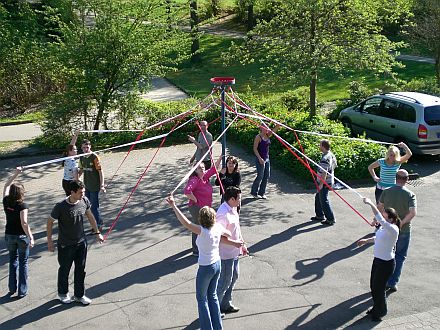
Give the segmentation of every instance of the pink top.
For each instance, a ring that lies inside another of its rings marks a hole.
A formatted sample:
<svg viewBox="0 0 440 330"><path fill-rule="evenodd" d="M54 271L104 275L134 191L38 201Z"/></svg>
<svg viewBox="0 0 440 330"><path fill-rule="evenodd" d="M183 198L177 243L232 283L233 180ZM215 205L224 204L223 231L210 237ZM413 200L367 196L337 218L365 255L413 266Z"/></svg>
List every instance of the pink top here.
<svg viewBox="0 0 440 330"><path fill-rule="evenodd" d="M236 207L232 208L227 202L224 202L219 208L216 214L216 222L220 225L231 232L231 238L234 240L241 240L242 238L240 226L239 221L239 216ZM241 252L241 249L231 245L223 243L220 243L219 249L220 255L221 260L233 259L238 258Z"/></svg>
<svg viewBox="0 0 440 330"><path fill-rule="evenodd" d="M196 205L200 207L208 206L211 207L212 205L212 193L213 189L211 184L209 180L211 176L212 176L217 172L214 166L205 172L202 178L195 176L190 177L189 181L184 189L184 193L187 194L193 193L193 194L197 199L197 204L193 200L189 200L188 206Z"/></svg>

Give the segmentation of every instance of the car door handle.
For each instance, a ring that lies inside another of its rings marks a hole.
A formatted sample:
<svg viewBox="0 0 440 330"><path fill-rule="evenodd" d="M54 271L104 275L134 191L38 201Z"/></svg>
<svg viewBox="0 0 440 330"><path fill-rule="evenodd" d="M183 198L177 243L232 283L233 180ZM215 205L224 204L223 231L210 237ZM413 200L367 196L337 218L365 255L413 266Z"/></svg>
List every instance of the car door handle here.
<svg viewBox="0 0 440 330"><path fill-rule="evenodd" d="M390 125L391 128L395 128L395 125Z"/></svg>

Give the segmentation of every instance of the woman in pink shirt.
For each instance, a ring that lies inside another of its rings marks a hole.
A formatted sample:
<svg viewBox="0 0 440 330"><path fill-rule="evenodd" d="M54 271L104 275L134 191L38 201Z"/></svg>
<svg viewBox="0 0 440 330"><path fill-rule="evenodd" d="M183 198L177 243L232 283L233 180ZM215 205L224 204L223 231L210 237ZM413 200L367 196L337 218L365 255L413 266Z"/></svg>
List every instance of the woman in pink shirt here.
<svg viewBox="0 0 440 330"><path fill-rule="evenodd" d="M215 166L206 171L203 162L197 167L191 175L185 188L184 189L184 194L188 197L189 201L188 205L191 216L194 223L199 224L198 218L200 209L205 206L212 207L212 195L213 189L209 179L214 176L220 165L221 157L216 161ZM198 256L198 249L196 243L197 234L192 233L192 248L194 256Z"/></svg>

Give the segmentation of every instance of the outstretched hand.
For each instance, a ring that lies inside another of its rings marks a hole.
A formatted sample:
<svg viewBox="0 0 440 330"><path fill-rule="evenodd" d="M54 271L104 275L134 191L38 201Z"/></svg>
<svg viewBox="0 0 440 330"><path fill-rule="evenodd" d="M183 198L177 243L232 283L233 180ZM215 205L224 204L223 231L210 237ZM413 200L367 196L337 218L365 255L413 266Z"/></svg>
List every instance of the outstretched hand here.
<svg viewBox="0 0 440 330"><path fill-rule="evenodd" d="M372 205L374 205L371 200L371 199L364 197L363 200L364 203L371 206Z"/></svg>
<svg viewBox="0 0 440 330"><path fill-rule="evenodd" d="M168 198L167 197L166 201L171 207L175 206L175 202L174 198L172 194L170 194Z"/></svg>

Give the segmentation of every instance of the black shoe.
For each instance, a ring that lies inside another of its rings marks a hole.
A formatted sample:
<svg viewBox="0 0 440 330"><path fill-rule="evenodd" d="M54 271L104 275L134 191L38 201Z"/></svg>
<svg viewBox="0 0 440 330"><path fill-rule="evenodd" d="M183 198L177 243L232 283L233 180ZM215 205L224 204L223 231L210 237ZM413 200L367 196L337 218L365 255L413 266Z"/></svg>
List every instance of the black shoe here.
<svg viewBox="0 0 440 330"><path fill-rule="evenodd" d="M225 313L221 313L220 315L222 319L225 318Z"/></svg>
<svg viewBox="0 0 440 330"><path fill-rule="evenodd" d="M229 314L230 313L235 313L239 311L240 310L239 308L232 305L230 306L226 309L221 309L221 313Z"/></svg>
<svg viewBox="0 0 440 330"><path fill-rule="evenodd" d="M322 218L314 216L315 217L311 217L310 220L315 221L319 221L320 222L325 220L325 218Z"/></svg>
<svg viewBox="0 0 440 330"><path fill-rule="evenodd" d="M371 318L373 322L381 322L382 320L382 318L374 315L373 314Z"/></svg>
<svg viewBox="0 0 440 330"><path fill-rule="evenodd" d="M324 225L333 226L335 223L335 221L331 221L327 219L327 220L320 221L322 222L320 223Z"/></svg>
<svg viewBox="0 0 440 330"><path fill-rule="evenodd" d="M389 294L393 293L398 291L398 290L397 286L393 286L389 287L386 287L386 293Z"/></svg>

